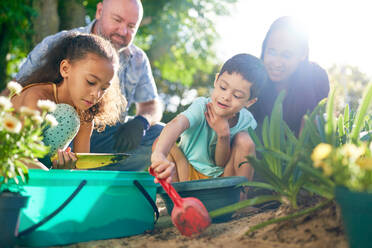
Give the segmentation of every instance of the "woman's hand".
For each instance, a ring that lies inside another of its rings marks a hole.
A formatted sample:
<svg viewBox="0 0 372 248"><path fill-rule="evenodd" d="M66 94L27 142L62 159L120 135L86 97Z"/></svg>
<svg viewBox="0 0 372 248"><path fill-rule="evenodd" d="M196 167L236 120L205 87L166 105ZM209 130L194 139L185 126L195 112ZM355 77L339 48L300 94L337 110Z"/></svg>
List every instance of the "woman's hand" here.
<svg viewBox="0 0 372 248"><path fill-rule="evenodd" d="M76 166L77 158L75 154L76 153L71 152L71 148L69 146L65 151L59 150L58 149L58 154L57 159L52 161L54 170L55 169L76 169Z"/></svg>
<svg viewBox="0 0 372 248"><path fill-rule="evenodd" d="M157 178L156 179L155 177L154 183L158 183L157 177L158 178L166 180L169 183L171 183L173 174L175 173L175 165L174 163L169 161L163 154L159 153L153 153L151 156L151 161L152 163L150 167L155 173Z"/></svg>

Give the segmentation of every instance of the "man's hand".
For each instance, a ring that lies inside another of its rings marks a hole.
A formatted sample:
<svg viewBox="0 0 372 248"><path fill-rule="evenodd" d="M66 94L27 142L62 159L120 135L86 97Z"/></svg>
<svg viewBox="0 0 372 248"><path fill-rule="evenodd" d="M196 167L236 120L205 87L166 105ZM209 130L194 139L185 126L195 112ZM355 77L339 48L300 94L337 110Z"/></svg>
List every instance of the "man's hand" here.
<svg viewBox="0 0 372 248"><path fill-rule="evenodd" d="M229 121L228 123L229 118L227 117L222 117L215 114L212 107L212 102L208 103L207 102L205 116L208 124L216 133L218 137L220 137L229 136L230 134Z"/></svg>
<svg viewBox="0 0 372 248"><path fill-rule="evenodd" d="M130 120L119 127L115 135L115 140L114 149L119 152L125 152L130 151L138 147L139 146L143 136L144 136L146 132L149 128L149 125L145 118L141 116L138 116L131 120Z"/></svg>

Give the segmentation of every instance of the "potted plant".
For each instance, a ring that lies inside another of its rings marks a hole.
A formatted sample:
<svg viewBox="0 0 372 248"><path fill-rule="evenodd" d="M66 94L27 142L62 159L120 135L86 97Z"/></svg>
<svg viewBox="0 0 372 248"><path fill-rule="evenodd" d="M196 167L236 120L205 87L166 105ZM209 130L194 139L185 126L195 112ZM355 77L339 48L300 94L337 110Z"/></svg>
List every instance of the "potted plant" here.
<svg viewBox="0 0 372 248"><path fill-rule="evenodd" d="M37 159L46 155L49 148L42 143L42 130L47 125L56 123L55 118L47 113L55 110L55 104L50 101L38 101L38 107L44 111L41 112L25 107L21 107L19 111L15 111L10 100L13 95L21 93L22 86L15 82L9 82L7 86L10 91L9 97L0 96L0 192L0 244L4 247L13 247L17 235L20 209L26 206L28 197L22 195L22 184L28 182L28 169L27 165L34 164L38 164Z"/></svg>
<svg viewBox="0 0 372 248"><path fill-rule="evenodd" d="M315 148L311 156L314 167L321 168L324 174L333 181L335 185L335 199L341 209L344 225L349 239L350 247L370 247L372 240L370 225L372 221L372 142L368 143L361 143L357 145L353 144L345 144L339 147L335 147L329 144L321 143Z"/></svg>

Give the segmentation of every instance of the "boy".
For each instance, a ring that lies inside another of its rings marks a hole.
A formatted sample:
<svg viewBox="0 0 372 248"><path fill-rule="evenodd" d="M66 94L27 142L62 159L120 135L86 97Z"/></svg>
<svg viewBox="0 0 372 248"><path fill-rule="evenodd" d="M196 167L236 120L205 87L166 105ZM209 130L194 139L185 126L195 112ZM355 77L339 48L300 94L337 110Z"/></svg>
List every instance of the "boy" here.
<svg viewBox="0 0 372 248"><path fill-rule="evenodd" d="M256 128L257 124L251 113L246 109L256 102L258 91L267 79L266 71L261 61L257 58L248 54L238 54L226 61L220 72L216 77L212 94L210 98L201 97L196 99L187 110L180 114L165 126L153 148L151 159L151 167L157 172L161 172L175 164L176 169L173 181L184 181L211 178L222 176L244 176L251 180L253 176L253 168L246 164L239 168L239 164L246 160L246 155L255 155L255 146L247 131L249 127ZM174 144L181 135L179 147Z"/></svg>

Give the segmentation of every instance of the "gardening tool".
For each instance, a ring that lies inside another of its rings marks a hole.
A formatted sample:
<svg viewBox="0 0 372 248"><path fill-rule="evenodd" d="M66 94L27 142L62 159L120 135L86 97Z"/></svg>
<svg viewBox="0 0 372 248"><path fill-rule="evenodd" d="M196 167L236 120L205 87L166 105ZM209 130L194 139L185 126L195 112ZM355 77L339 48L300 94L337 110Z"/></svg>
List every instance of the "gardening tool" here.
<svg viewBox="0 0 372 248"><path fill-rule="evenodd" d="M209 216L208 212L202 202L196 198L192 197L182 198L181 197L170 183L166 182L166 180L157 178L157 179L166 192L173 201L174 205L171 215L172 222L175 225L182 235L187 236L198 235L204 230L211 224L211 220ZM156 177L156 176L152 168L149 169L150 174Z"/></svg>

